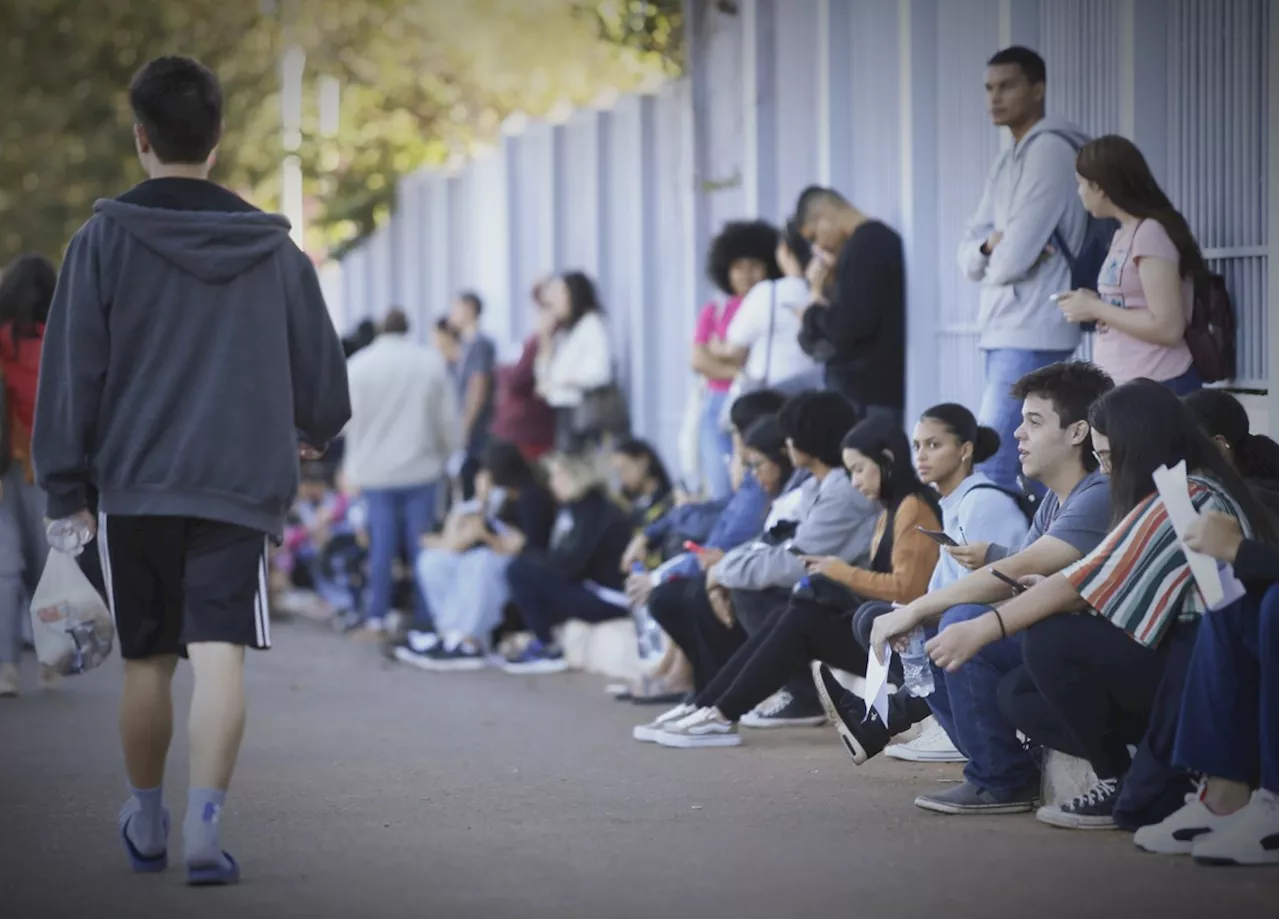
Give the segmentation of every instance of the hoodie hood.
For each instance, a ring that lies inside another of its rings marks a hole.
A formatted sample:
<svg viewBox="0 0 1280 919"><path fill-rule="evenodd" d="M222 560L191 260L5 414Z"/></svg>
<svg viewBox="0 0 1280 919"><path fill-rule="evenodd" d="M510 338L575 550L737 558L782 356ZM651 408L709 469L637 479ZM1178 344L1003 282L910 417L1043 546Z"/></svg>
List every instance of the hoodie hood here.
<svg viewBox="0 0 1280 919"><path fill-rule="evenodd" d="M1033 138L1045 133L1052 133L1057 134L1070 142L1077 151L1092 139L1090 135L1073 123L1061 118L1046 117L1037 122L1017 146L1015 155L1020 156L1029 145Z"/></svg>
<svg viewBox="0 0 1280 919"><path fill-rule="evenodd" d="M182 210L142 206L118 200L98 200L94 210L126 231L143 245L183 271L207 283L223 283L241 274L272 255L289 240L291 224L285 217L254 210L238 211Z"/></svg>

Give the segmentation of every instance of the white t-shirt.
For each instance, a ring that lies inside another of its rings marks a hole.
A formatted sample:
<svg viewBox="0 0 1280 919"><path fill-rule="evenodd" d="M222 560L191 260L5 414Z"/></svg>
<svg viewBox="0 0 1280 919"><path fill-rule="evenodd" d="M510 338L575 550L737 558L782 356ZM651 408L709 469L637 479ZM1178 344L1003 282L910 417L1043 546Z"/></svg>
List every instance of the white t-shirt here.
<svg viewBox="0 0 1280 919"><path fill-rule="evenodd" d="M744 371L749 378L760 383L774 384L814 370L819 366L799 347L798 336L801 330L801 320L795 311L807 305L811 298L807 283L802 278L784 277L777 280L760 282L746 294L727 332L726 341L732 346L750 348ZM770 349L770 314L772 310L773 316L772 348Z"/></svg>

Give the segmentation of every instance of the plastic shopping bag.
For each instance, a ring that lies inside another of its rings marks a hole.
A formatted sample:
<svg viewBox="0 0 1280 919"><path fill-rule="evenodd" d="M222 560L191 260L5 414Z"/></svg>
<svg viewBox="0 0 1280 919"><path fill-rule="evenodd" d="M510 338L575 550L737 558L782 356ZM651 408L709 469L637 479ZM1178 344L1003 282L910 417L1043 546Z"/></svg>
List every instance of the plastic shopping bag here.
<svg viewBox="0 0 1280 919"><path fill-rule="evenodd" d="M78 674L95 668L110 655L114 638L114 624L104 601L81 570L73 556L51 548L42 575L31 602L31 619L34 643L38 660L63 675Z"/></svg>

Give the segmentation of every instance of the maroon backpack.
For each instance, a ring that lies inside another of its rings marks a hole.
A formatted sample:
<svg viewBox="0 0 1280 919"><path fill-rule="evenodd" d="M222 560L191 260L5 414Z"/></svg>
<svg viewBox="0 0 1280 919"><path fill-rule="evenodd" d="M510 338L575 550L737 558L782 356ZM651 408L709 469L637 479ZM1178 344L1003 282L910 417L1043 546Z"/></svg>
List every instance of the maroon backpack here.
<svg viewBox="0 0 1280 919"><path fill-rule="evenodd" d="M1191 319L1185 330L1185 339L1193 359L1193 365L1204 382L1210 383L1233 379L1236 371L1236 320L1230 295L1223 277L1216 274L1209 274L1196 285Z"/></svg>

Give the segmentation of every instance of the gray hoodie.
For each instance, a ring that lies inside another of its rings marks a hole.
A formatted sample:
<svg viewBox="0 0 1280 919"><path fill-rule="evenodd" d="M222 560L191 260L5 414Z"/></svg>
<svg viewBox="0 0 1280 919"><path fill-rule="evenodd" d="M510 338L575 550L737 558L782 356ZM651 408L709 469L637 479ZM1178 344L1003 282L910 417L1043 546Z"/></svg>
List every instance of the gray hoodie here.
<svg viewBox="0 0 1280 919"><path fill-rule="evenodd" d="M1077 127L1062 120L1047 118L1037 123L1017 144L1002 151L991 167L978 208L967 225L958 253L959 266L969 279L982 284L979 315L981 349L1074 350L1080 342L1080 326L1066 321L1050 295L1070 289L1070 270L1061 253L1044 254L1058 228L1074 253L1083 243L1088 219L1077 193L1074 164L1077 149L1090 139ZM995 230L1004 236L988 257L979 250Z"/></svg>
<svg viewBox="0 0 1280 919"><path fill-rule="evenodd" d="M195 517L241 525L279 537L297 486L299 440L321 449L340 432L350 416L344 355L310 261L290 240L288 220L259 211L213 183L188 178L146 181L119 199L97 202L94 215L75 235L66 254L46 328L32 449L40 486L48 492L48 516L58 518L89 508L94 490L105 514Z"/></svg>
<svg viewBox="0 0 1280 919"><path fill-rule="evenodd" d="M837 468L829 472L823 480L807 479L801 487L801 504L795 516L799 523L791 543L806 554L814 556L836 556L858 567L866 567L870 559L870 549L879 509L854 488L847 474ZM805 575L802 562L784 546L771 546L757 540L733 549L717 564L716 573L719 581L725 588L743 590L762 590L770 588L791 588Z"/></svg>

